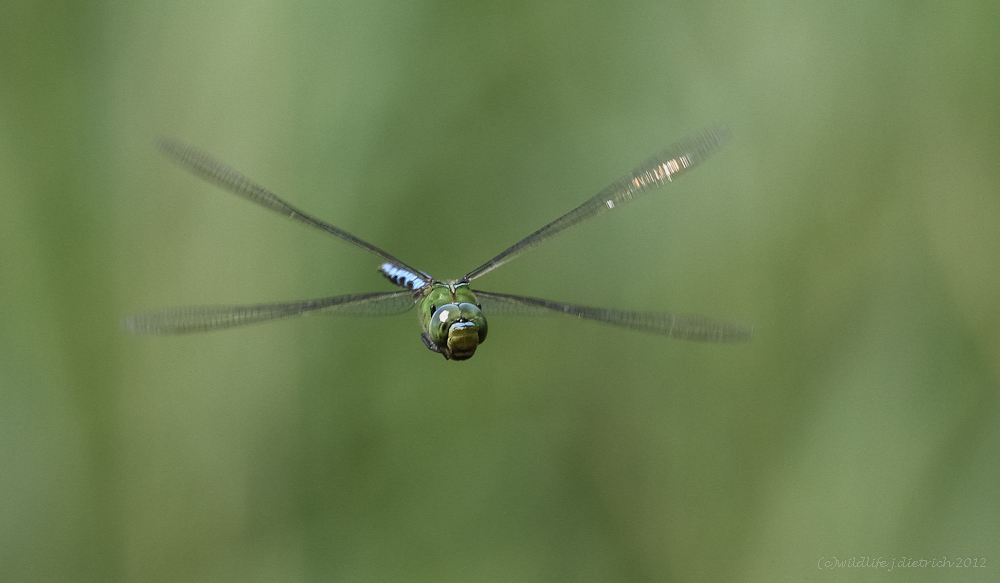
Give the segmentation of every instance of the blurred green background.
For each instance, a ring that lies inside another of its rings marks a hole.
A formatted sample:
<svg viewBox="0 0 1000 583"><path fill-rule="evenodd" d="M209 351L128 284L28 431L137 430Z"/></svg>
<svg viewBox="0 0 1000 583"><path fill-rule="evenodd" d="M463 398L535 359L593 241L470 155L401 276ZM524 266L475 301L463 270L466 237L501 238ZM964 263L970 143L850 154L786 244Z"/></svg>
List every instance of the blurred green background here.
<svg viewBox="0 0 1000 583"><path fill-rule="evenodd" d="M760 581L988 581L1000 570L998 379L1000 366L1000 6L995 2L859 2L762 2L8 2L0 26L0 581ZM601 306L704 314L755 325L755 342L737 347L685 343L574 320L493 318L488 343L467 363L448 362L423 348L414 315L377 319L307 318L200 336L131 338L118 328L122 314L175 305L277 301L391 289L370 255L272 215L205 184L157 155L152 140L166 134L198 144L300 206L442 278L459 276L577 204L666 144L715 123L729 124L734 139L704 167L631 206L574 229L480 281L483 288ZM822 558L986 558L987 568L820 569Z"/></svg>

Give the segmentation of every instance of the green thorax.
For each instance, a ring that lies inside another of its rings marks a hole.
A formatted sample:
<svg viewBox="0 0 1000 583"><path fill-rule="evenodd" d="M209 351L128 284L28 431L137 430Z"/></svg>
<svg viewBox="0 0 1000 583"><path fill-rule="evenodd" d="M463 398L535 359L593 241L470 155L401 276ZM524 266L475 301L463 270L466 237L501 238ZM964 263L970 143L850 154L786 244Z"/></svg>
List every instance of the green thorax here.
<svg viewBox="0 0 1000 583"><path fill-rule="evenodd" d="M449 284L434 282L418 301L420 322L424 332L422 336L428 348L444 355L446 359L463 360L470 358L475 352L478 345L484 342L487 335L487 321L468 283L464 282Z"/></svg>

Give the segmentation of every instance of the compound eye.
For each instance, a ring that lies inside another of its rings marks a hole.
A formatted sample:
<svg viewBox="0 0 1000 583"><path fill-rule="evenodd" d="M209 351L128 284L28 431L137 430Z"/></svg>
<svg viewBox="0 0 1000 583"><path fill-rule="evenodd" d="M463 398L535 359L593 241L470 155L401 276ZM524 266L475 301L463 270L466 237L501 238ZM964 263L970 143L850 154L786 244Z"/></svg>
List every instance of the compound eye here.
<svg viewBox="0 0 1000 583"><path fill-rule="evenodd" d="M432 309L430 320L427 323L428 330L434 343L441 347L447 346L449 329L461 315L461 311L458 305L447 303L440 306L434 305L429 307Z"/></svg>

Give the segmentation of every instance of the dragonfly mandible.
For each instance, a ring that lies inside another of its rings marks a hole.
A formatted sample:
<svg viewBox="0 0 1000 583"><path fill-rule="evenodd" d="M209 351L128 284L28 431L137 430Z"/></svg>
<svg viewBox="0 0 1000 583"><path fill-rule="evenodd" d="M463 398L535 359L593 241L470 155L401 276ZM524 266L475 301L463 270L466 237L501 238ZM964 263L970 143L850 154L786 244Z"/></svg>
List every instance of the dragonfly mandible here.
<svg viewBox="0 0 1000 583"><path fill-rule="evenodd" d="M302 314L387 315L403 313L417 307L423 345L450 360L470 359L488 335L487 315L534 315L561 314L684 340L714 342L738 342L750 339L750 327L701 317L667 313L629 311L583 306L524 296L473 289L471 283L560 232L593 217L615 209L672 180L707 159L729 139L728 128L717 126L682 140L654 156L577 207L507 248L496 256L458 280L440 280L410 266L381 249L337 227L296 208L236 170L192 146L167 138L157 142L161 153L194 174L238 196L288 218L324 232L370 252L382 260L378 271L402 290L336 296L311 300L262 304L185 307L126 316L123 326L132 333L171 334L213 331L269 321Z"/></svg>

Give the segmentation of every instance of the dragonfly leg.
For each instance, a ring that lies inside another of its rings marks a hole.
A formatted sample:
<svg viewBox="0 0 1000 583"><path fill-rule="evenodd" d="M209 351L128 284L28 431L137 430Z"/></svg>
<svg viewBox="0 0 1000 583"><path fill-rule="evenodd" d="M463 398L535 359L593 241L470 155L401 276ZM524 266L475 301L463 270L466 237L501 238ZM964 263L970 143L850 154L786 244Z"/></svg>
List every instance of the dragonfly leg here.
<svg viewBox="0 0 1000 583"><path fill-rule="evenodd" d="M433 352L439 353L443 353L440 347L437 346L431 338L429 334L425 332L421 333L421 338L426 347Z"/></svg>

